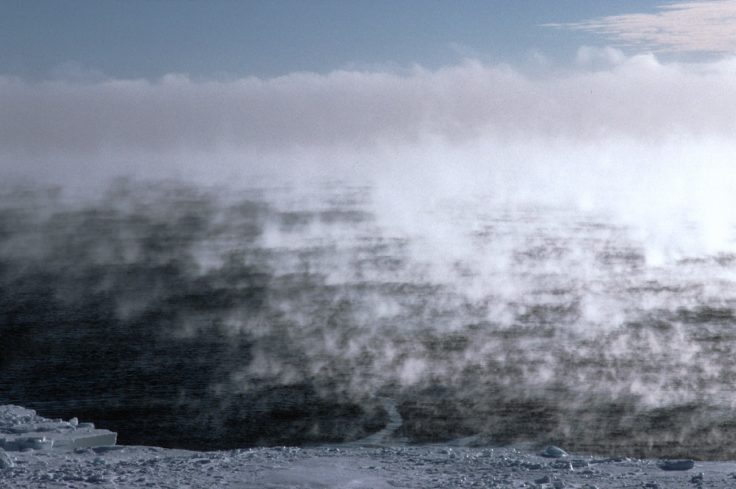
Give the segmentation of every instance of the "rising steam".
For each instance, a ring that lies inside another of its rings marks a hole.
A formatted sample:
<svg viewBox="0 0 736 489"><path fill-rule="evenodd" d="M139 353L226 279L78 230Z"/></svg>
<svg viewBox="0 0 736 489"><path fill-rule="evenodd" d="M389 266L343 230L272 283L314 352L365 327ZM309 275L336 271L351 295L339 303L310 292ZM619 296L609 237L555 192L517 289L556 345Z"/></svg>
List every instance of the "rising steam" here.
<svg viewBox="0 0 736 489"><path fill-rule="evenodd" d="M617 448L632 453L663 453L691 443L702 456L731 456L723 440L733 440L733 351L735 251L733 237L736 174L731 170L736 107L733 60L701 64L663 64L651 55L627 57L615 51L584 49L575 68L516 69L470 62L434 71L416 68L402 72L295 74L273 79L198 81L175 75L157 81L29 82L5 77L0 82L0 163L9 180L0 209L0 301L5 387L13 401L54 397L93 410L112 423L128 408L159 419L193 419L192 447L355 439L381 427L380 396L393 397L406 423L400 435L418 441L482 433L491 442L552 439L595 449ZM65 392L61 385L78 385L84 396ZM110 183L116 174L134 177Z"/></svg>

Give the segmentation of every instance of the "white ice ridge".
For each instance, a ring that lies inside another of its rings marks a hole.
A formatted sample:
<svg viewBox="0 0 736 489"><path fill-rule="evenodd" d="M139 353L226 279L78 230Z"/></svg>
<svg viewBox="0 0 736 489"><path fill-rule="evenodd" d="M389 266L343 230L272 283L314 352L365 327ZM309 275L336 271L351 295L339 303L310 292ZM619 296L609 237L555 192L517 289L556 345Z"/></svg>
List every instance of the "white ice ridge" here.
<svg viewBox="0 0 736 489"><path fill-rule="evenodd" d="M0 448L9 451L19 451L29 449L41 450L46 449L81 448L116 445L117 434L111 431L103 429L96 429L93 423L79 423L76 417L66 422L60 419L50 419L39 416L34 410L12 405L1 405L0 410Z"/></svg>

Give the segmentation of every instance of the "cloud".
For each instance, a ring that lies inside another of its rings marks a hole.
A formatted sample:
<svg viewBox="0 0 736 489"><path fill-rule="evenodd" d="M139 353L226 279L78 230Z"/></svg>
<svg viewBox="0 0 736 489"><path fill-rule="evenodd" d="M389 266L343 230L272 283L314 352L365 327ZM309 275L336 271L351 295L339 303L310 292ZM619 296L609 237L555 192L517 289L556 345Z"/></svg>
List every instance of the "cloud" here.
<svg viewBox="0 0 736 489"><path fill-rule="evenodd" d="M638 13L600 17L579 22L567 23L545 24L549 26L591 32L605 37L611 41L620 45L655 51L670 52L687 52L732 53L736 52L736 0L715 0L713 1L696 1L672 3L660 6L656 13Z"/></svg>
<svg viewBox="0 0 736 489"><path fill-rule="evenodd" d="M626 57L616 50L583 48L578 57L579 66L573 70L550 69L546 73L525 74L506 65L487 65L472 61L432 71L417 67L404 72L380 71L336 71L328 74L296 73L271 79L196 80L177 74L155 80L52 81L33 83L10 77L0 77L0 146L5 152L91 154L107 150L135 150L148 152L235 149L282 150L286 148L339 147L357 148L382 144L413 143L428 137L457 142L498 137L550 137L578 140L604 139L615 135L639 139L666 137L676 134L731 135L736 128L736 89L731 82L736 69L736 59L700 64L663 63L650 54Z"/></svg>
<svg viewBox="0 0 736 489"><path fill-rule="evenodd" d="M730 224L736 221L732 156L736 151L732 136L736 131L736 57L698 63L663 62L652 54L628 56L615 49L581 48L573 67L546 66L532 73L506 65L488 65L473 60L435 70L413 67L405 70L339 71L324 74L294 73L274 78L200 80L181 75L169 75L157 80L83 79L31 82L7 76L0 78L0 177L102 188L111 176L130 175L148 178L172 177L192 181L256 184L329 178L341 179L357 177L376 185L386 204L383 213L410 226L419 226L417 216L429 201L473 195L500 202L557 204L613 212L639 224L652 241L668 248L674 227L696 219L703 233L679 233L698 246L719 247L730 238Z"/></svg>

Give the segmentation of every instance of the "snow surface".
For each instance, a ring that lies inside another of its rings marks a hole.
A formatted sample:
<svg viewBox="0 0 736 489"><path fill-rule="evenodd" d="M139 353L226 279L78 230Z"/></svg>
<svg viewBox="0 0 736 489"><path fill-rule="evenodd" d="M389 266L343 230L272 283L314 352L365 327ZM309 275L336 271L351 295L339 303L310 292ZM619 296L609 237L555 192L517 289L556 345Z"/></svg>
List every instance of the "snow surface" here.
<svg viewBox="0 0 736 489"><path fill-rule="evenodd" d="M200 452L152 447L107 445L85 447L42 445L37 449L10 444L11 450L0 449L0 487L21 489L98 487L131 488L234 488L295 489L338 488L345 489L419 488L423 489L464 487L477 488L611 488L634 487L657 488L736 488L736 462L702 462L682 461L674 464L663 461L597 457L569 454L555 447L539 450L505 447L469 447L457 442L441 446L360 446L356 444L307 448L283 447ZM0 406L0 439L30 426L43 427L50 438L63 433L71 439L77 422L45 419L28 410L15 406ZM389 425L378 436L369 438L371 443L388 443L391 434L402 421L388 399L385 407L390 413Z"/></svg>

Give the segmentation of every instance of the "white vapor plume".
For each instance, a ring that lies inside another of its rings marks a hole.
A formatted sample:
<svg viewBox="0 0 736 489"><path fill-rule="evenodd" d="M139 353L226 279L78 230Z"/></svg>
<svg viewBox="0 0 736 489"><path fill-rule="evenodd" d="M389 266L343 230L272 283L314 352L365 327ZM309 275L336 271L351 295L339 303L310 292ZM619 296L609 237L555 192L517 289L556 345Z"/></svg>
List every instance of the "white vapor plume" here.
<svg viewBox="0 0 736 489"><path fill-rule="evenodd" d="M414 209L447 199L475 195L506 204L570 205L586 211L603 211L638 225L648 242L657 244L652 260L688 253L698 247L711 251L729 248L735 201L731 195L735 177L731 169L736 127L736 58L700 63L664 63L652 54L628 56L614 49L580 48L574 68L549 67L530 73L505 65L488 65L472 60L432 71L417 66L401 72L367 72L295 73L268 79L197 80L181 75L168 75L158 80L26 81L7 76L0 78L0 166L4 176L80 185L122 174L252 184L257 176L290 180L356 177L366 179L382 192L391 218L416 223Z"/></svg>
<svg viewBox="0 0 736 489"><path fill-rule="evenodd" d="M626 426L628 413L675 405L734 411L736 368L731 330L736 322L736 200L733 156L736 152L736 57L697 63L664 62L651 54L628 56L615 49L580 48L572 67L517 68L471 61L435 70L414 67L403 71L296 73L269 79L200 80L173 74L154 81L104 79L32 82L10 77L0 78L0 177L88 188L95 198L65 206L57 193L6 191L0 219L3 290L43 325L71 310L67 327L142 332L193 347L202 338L239 349L197 351L221 365L205 380L217 397L224 393L258 411L261 393L303 384L328 399L334 394L356 402L388 394L421 423L424 399L436 402L459 396L436 413L463 411L471 432L495 431L517 412L539 414L537 402L549 401L550 426L532 429L575 433L576 425L600 427L593 404L615 418L610 431L649 435L648 424ZM712 439L711 424L692 421L666 429L663 436L697 434L705 447ZM87 322L76 318L94 306ZM163 360L161 369L182 376ZM134 176L108 185L111 177ZM448 437L469 433L447 429Z"/></svg>
<svg viewBox="0 0 736 489"><path fill-rule="evenodd" d="M736 127L736 87L732 83L736 62L732 57L709 63L662 63L653 55L626 56L612 49L581 48L578 69L525 74L506 65L486 65L473 61L432 71L417 67L401 72L361 72L337 71L325 74L295 73L271 79L196 80L182 75L168 75L156 81L110 79L89 83L69 81L28 82L10 77L0 77L0 143L5 152L16 151L38 154L61 151L76 154L136 148L144 151L239 149L279 150L298 147L349 147L416 142L431 135L453 143L490 137L559 138L575 141L602 141L617 136L641 140L685 136L729 136Z"/></svg>

